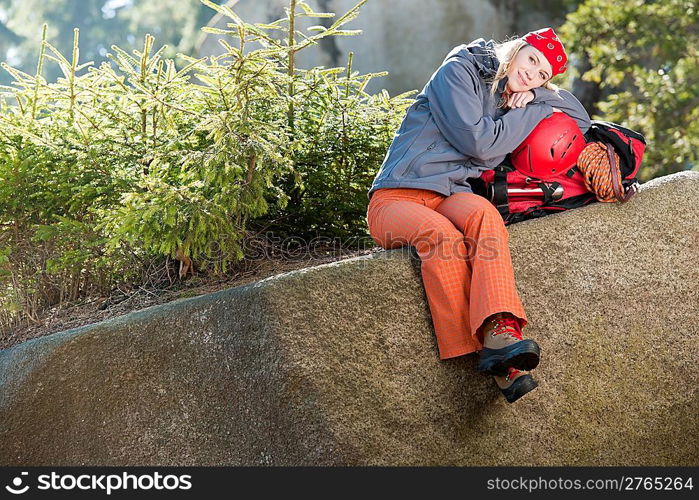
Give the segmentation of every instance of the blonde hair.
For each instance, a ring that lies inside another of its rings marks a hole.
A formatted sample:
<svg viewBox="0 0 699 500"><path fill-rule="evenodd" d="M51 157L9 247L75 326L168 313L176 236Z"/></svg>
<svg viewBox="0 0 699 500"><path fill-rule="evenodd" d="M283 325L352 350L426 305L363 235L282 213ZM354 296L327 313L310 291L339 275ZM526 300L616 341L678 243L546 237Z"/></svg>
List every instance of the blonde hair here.
<svg viewBox="0 0 699 500"><path fill-rule="evenodd" d="M490 83L490 91L491 95L495 95L500 82L506 75L512 62L516 57L520 50L529 44L523 38L517 37L497 44L493 48L495 57L496 56L500 63L497 71ZM541 86L550 90L558 91L559 87L552 83L550 78ZM503 96L497 106L499 108L504 107L507 101Z"/></svg>

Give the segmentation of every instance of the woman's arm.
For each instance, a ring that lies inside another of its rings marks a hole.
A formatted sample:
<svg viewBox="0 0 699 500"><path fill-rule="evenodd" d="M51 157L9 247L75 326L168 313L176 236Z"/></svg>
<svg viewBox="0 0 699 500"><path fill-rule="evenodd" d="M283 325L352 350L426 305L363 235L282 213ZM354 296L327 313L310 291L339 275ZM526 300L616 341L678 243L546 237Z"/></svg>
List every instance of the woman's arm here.
<svg viewBox="0 0 699 500"><path fill-rule="evenodd" d="M464 154L484 161L510 153L524 140L540 121L553 113L552 105L544 103L531 103L523 108L512 109L497 119L483 115L483 99L480 79L469 63L457 58L452 58L440 67L430 81L425 90L431 114L439 130L454 148Z"/></svg>
<svg viewBox="0 0 699 500"><path fill-rule="evenodd" d="M545 103L559 109L575 119L583 134L587 132L591 124L590 116L576 97L572 93L560 88L558 92L547 89L543 87L539 87L531 90L534 94L534 103Z"/></svg>

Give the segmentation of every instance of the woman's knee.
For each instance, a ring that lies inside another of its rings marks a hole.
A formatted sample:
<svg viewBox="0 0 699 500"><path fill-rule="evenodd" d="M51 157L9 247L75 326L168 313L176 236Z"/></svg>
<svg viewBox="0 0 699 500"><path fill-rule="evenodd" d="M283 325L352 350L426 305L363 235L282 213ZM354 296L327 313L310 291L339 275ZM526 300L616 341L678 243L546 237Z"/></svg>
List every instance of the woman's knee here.
<svg viewBox="0 0 699 500"><path fill-rule="evenodd" d="M417 237L418 240L428 242L430 245L435 246L456 240L463 239L463 234L452 224L447 220L436 224L426 225L423 230L418 232Z"/></svg>
<svg viewBox="0 0 699 500"><path fill-rule="evenodd" d="M367 216L370 235L375 242L384 248L395 248L408 245L419 247L424 246L436 246L447 240L462 236L449 220L431 209L419 204L405 201L397 201L377 206L370 206Z"/></svg>
<svg viewBox="0 0 699 500"><path fill-rule="evenodd" d="M485 197L471 193L454 193L443 201L436 209L448 218L458 227L463 227L467 220L473 217L490 220L494 223L502 223L502 217L496 207L488 200Z"/></svg>
<svg viewBox="0 0 699 500"><path fill-rule="evenodd" d="M426 227L417 233L416 238L411 241L411 245L415 247L423 261L426 259L438 258L441 260L449 260L455 258L465 258L467 253L465 245L463 233L456 228L447 219L445 222L432 225Z"/></svg>

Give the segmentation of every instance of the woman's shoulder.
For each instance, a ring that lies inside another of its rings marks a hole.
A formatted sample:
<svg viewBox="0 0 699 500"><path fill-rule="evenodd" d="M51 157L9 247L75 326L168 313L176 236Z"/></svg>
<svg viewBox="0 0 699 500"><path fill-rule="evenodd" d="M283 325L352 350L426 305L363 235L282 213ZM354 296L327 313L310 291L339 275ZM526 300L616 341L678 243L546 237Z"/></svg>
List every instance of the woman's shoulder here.
<svg viewBox="0 0 699 500"><path fill-rule="evenodd" d="M487 41L483 38L479 38L469 43L459 45L453 48L446 56L442 64L446 64L451 61L458 62L465 66L469 66L473 68L477 71L477 75L484 79L492 78L497 71L499 64L494 48L495 43L492 39Z"/></svg>

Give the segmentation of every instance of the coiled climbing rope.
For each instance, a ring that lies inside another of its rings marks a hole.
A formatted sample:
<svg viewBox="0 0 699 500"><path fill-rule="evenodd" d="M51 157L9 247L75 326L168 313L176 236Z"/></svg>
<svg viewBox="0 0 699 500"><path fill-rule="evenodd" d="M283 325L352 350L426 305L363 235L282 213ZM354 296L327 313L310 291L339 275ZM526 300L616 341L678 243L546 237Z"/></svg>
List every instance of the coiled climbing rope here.
<svg viewBox="0 0 699 500"><path fill-rule="evenodd" d="M598 201L603 202L614 202L618 200L615 194L612 176L616 176L618 186L622 186L622 180L619 166L620 162L618 154L614 151L615 168L612 167L605 144L598 142L590 142L583 150L580 154L577 161L577 165L581 172L588 190L594 193Z"/></svg>

